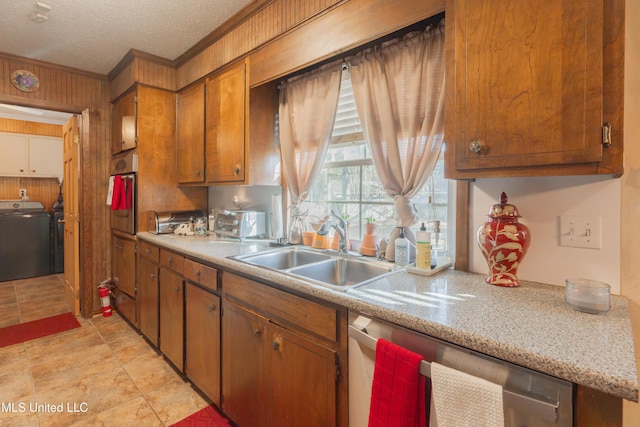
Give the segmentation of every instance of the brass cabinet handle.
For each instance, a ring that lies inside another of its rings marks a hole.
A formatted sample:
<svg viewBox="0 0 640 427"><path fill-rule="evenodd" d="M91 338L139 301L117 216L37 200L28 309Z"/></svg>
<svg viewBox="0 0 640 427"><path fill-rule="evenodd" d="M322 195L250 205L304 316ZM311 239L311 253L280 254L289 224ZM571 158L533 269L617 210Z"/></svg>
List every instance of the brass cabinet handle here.
<svg viewBox="0 0 640 427"><path fill-rule="evenodd" d="M259 337L261 335L261 331L257 328L254 328L253 331L253 335L257 337Z"/></svg>
<svg viewBox="0 0 640 427"><path fill-rule="evenodd" d="M24 169L20 169L19 172L22 172L20 173L24 172Z"/></svg>
<svg viewBox="0 0 640 427"><path fill-rule="evenodd" d="M155 278L157 276L153 273L151 273L150 276L151 279Z"/></svg>
<svg viewBox="0 0 640 427"><path fill-rule="evenodd" d="M179 291L179 287L177 285L174 289L175 292L178 292Z"/></svg>
<svg viewBox="0 0 640 427"><path fill-rule="evenodd" d="M195 274L196 278L200 279L201 274L200 271L196 271Z"/></svg>
<svg viewBox="0 0 640 427"><path fill-rule="evenodd" d="M469 148L471 152L478 154L485 150L486 146L481 142L477 140L473 140L470 144Z"/></svg>
<svg viewBox="0 0 640 427"><path fill-rule="evenodd" d="M171 264L173 261L172 257L169 257L168 259L168 263Z"/></svg>
<svg viewBox="0 0 640 427"><path fill-rule="evenodd" d="M239 166L238 164L234 166L233 171L235 175L239 175L241 170L240 165Z"/></svg>
<svg viewBox="0 0 640 427"><path fill-rule="evenodd" d="M145 252L146 254L150 254L151 252L151 250L147 248L146 247Z"/></svg>
<svg viewBox="0 0 640 427"><path fill-rule="evenodd" d="M36 170L34 169L31 170L32 173L36 173Z"/></svg>
<svg viewBox="0 0 640 427"><path fill-rule="evenodd" d="M210 312L213 312L215 309L216 308L212 305L211 304L208 308L209 313Z"/></svg>
<svg viewBox="0 0 640 427"><path fill-rule="evenodd" d="M280 350L282 345L282 338L281 336L277 336L273 339L272 344L273 351L274 350Z"/></svg>

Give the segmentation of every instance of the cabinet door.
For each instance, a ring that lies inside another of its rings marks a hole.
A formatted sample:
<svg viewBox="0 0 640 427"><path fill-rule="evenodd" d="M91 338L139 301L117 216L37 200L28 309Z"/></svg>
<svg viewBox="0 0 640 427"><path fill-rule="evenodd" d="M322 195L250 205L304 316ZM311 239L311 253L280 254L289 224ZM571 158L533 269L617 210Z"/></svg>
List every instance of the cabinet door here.
<svg viewBox="0 0 640 427"><path fill-rule="evenodd" d="M189 379L217 405L220 406L220 297L206 291L201 288L190 283L186 283L185 288L186 326L185 324L186 340L185 373Z"/></svg>
<svg viewBox="0 0 640 427"><path fill-rule="evenodd" d="M135 261L136 256L135 251L135 241L112 236L112 272L114 284L122 291L131 297L135 299L136 297L135 276L136 278Z"/></svg>
<svg viewBox="0 0 640 427"><path fill-rule="evenodd" d="M135 90L128 93L119 99L113 104L112 115L112 153L115 154L130 149L135 148L137 143L137 128L136 105L136 92Z"/></svg>
<svg viewBox="0 0 640 427"><path fill-rule="evenodd" d="M245 68L245 63L243 62L223 73L207 80L206 85L206 170L207 182L213 183L220 182L244 182L246 171L245 169L246 161L245 154L247 102L248 92Z"/></svg>
<svg viewBox="0 0 640 427"><path fill-rule="evenodd" d="M184 316L184 286L183 277L165 268L161 268L159 285L160 289L160 351L181 371L183 370Z"/></svg>
<svg viewBox="0 0 640 427"><path fill-rule="evenodd" d="M245 427L256 427L264 425L264 404L270 398L260 374L266 369L263 363L263 352L265 337L266 319L226 299L223 306L222 326L222 377L223 398L222 407L224 411L237 425Z"/></svg>
<svg viewBox="0 0 640 427"><path fill-rule="evenodd" d="M35 136L29 136L29 175L41 177L63 177L63 142L62 138Z"/></svg>
<svg viewBox="0 0 640 427"><path fill-rule="evenodd" d="M273 324L269 323L267 329L270 342L264 344L268 348L266 356L266 371L270 376L268 383L271 387L269 395L273 400L267 409L267 417L271 426L288 427L306 426L311 427L325 427L337 425L336 405L337 387L337 354L332 350L318 345Z"/></svg>
<svg viewBox="0 0 640 427"><path fill-rule="evenodd" d="M145 257L140 257L139 261L138 292L137 296L139 309L138 324L140 330L156 347L158 346L159 324L159 301L158 278L158 264Z"/></svg>
<svg viewBox="0 0 640 427"><path fill-rule="evenodd" d="M530 0L518 3L517 7L509 0L477 1L455 0L447 3L448 61L452 61L453 78L447 80L453 91L446 104L447 129L447 142L454 147L445 154L454 156L453 166L457 171L488 170L596 163L602 160L603 40L603 0L564 0L548 2ZM451 170L451 161L446 176L456 175ZM490 172L475 176L499 176Z"/></svg>
<svg viewBox="0 0 640 427"><path fill-rule="evenodd" d="M177 157L178 183L202 183L205 179L205 108L205 88L204 83L200 83L177 95Z"/></svg>
<svg viewBox="0 0 640 427"><path fill-rule="evenodd" d="M28 172L28 158L29 154L28 141L28 136L24 135L8 133L0 133L0 153L3 153L0 157L0 174L11 176L26 176Z"/></svg>

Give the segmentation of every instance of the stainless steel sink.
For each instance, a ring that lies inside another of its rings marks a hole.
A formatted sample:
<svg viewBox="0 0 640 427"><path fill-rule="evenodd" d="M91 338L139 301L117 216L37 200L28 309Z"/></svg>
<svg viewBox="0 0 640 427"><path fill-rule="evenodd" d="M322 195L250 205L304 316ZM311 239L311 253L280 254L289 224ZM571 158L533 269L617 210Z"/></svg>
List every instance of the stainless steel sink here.
<svg viewBox="0 0 640 427"><path fill-rule="evenodd" d="M344 289L362 285L401 269L395 265L355 258L336 257L329 260L296 268L290 270L291 274L307 278L324 285L339 289Z"/></svg>
<svg viewBox="0 0 640 427"><path fill-rule="evenodd" d="M235 256L232 258L252 264L258 265L272 269L279 270L285 270L304 265L321 261L331 260L330 256L323 253L302 249L294 246L294 247L281 248L277 249L260 252L254 254Z"/></svg>
<svg viewBox="0 0 640 427"><path fill-rule="evenodd" d="M248 263L279 271L313 283L339 290L345 290L362 285L402 270L402 268L393 264L368 258L357 257L329 252L323 252L294 246L245 255L233 256L231 258Z"/></svg>

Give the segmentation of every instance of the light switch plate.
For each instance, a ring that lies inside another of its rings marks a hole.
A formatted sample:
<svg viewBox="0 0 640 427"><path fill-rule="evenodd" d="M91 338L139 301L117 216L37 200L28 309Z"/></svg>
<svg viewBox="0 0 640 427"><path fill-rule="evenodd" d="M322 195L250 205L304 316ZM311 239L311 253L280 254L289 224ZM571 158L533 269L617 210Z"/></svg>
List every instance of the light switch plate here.
<svg viewBox="0 0 640 427"><path fill-rule="evenodd" d="M560 246L585 248L594 249L601 249L601 217L594 216L564 215L560 217Z"/></svg>

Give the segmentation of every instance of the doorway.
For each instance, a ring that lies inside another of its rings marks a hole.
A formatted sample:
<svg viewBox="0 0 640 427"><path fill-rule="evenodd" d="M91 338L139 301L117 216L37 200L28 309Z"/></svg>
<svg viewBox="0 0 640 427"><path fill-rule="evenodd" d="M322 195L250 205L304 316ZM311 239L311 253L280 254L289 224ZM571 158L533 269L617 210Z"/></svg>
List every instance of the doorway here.
<svg viewBox="0 0 640 427"><path fill-rule="evenodd" d="M55 259L60 255L54 256L55 249L53 241L51 247L51 274L62 273L67 305L75 315L80 315L80 291L78 286L79 274L79 223L78 200L79 176L79 145L80 135L77 116L73 114L6 104L0 104L0 132L20 134L35 138L49 137L51 143L55 143L55 138L60 138L60 165L52 167L52 171L59 170L55 177L32 177L28 176L0 177L0 199L17 199L39 201L48 210L53 220L64 223L64 251L66 256L63 272L55 267ZM51 224L51 229L57 229L56 224ZM58 214L62 210L65 216ZM56 209L56 215L51 214ZM19 186L19 193L15 188Z"/></svg>

